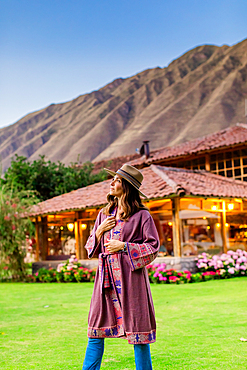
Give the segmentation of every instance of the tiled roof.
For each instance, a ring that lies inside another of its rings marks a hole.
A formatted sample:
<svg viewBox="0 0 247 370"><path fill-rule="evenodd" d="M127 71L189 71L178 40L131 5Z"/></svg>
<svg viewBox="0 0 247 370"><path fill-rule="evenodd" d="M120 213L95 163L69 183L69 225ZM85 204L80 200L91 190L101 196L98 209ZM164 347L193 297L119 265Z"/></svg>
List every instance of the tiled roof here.
<svg viewBox="0 0 247 370"><path fill-rule="evenodd" d="M201 152L205 152L213 150L224 147L229 147L234 146L238 144L247 142L247 124L243 124L239 123L234 126L229 127L225 129L209 135L202 137L171 147L167 147L152 151L149 158L141 157L133 160L129 163L134 166L149 165L152 163L156 163L162 160L170 158L175 158L181 156L185 156L193 154L197 154Z"/></svg>
<svg viewBox="0 0 247 370"><path fill-rule="evenodd" d="M166 198L177 195L185 195L209 197L243 198L247 198L247 183L219 176L206 171L198 170L190 170L152 165L142 170L144 178L141 190L150 199ZM48 200L40 203L34 207L31 216L49 214L72 210L76 210L95 207L99 207L106 203L106 196L109 190L109 185L111 180L107 180L100 183L94 184Z"/></svg>

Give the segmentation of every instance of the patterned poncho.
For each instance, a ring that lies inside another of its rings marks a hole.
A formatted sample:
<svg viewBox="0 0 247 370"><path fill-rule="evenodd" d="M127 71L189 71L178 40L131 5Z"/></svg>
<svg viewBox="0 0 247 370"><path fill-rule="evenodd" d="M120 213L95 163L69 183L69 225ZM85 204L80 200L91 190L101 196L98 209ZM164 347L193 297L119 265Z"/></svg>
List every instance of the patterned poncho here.
<svg viewBox="0 0 247 370"><path fill-rule="evenodd" d="M142 344L155 342L156 338L156 327L153 303L152 299L147 271L145 266L154 260L157 255L159 248L159 239L157 231L150 213L146 210L141 210L132 216L126 221L118 220L114 228L104 234L99 243L97 245L95 233L98 227L107 216L100 212L95 223L93 231L88 240L86 246L89 258L92 258L95 252L99 252L99 265L97 270L92 298L90 308L88 322L88 337L95 338L113 338L120 337L127 338L130 344ZM104 246L104 242L108 239L116 239L127 243L127 252L120 251L114 254L108 254Z"/></svg>

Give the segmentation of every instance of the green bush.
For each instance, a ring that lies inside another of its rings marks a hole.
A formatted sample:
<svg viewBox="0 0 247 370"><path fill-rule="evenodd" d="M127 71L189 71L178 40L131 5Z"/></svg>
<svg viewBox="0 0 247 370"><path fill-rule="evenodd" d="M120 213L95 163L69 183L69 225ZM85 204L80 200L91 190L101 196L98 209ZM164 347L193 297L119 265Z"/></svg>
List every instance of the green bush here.
<svg viewBox="0 0 247 370"><path fill-rule="evenodd" d="M21 191L19 192L12 188L2 187L0 190L0 272L0 280L4 281L9 279L14 280L23 280L28 274L28 270L24 261L27 246L26 243L27 236L30 236L34 234L34 226L27 216L30 209L37 201L37 199L32 192Z"/></svg>

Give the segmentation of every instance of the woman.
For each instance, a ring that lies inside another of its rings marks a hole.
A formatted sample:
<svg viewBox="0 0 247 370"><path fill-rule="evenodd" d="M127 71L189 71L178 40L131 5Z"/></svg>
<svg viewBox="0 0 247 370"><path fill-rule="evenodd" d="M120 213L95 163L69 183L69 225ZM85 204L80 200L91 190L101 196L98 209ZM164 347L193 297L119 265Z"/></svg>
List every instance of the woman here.
<svg viewBox="0 0 247 370"><path fill-rule="evenodd" d="M152 217L141 201L140 195L145 196L139 189L143 179L141 172L129 165L125 164L116 172L105 169L110 175L114 176L110 184L110 191L107 197L108 205L99 212L93 231L88 240L86 246L89 258L93 257L94 253L99 252L99 265L95 280L88 321L88 335L89 339L83 366L83 370L100 369L104 348L104 338L126 338L130 344L134 344L136 370L148 370L152 369L149 343L155 342L156 336L156 327L153 304L148 276L145 266L154 260L158 253L159 247L159 238Z"/></svg>

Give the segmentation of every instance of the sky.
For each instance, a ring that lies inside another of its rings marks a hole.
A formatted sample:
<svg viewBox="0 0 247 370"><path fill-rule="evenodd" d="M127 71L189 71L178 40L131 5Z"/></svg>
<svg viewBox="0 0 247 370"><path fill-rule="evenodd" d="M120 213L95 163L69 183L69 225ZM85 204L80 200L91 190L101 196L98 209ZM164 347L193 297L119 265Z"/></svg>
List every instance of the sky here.
<svg viewBox="0 0 247 370"><path fill-rule="evenodd" d="M196 46L205 44L224 45L233 45L247 38L247 0L239 0L107 0L0 0L0 128L14 123L27 114L52 104L68 101L80 95L96 90L119 77L128 77L149 68L166 67L170 62Z"/></svg>

